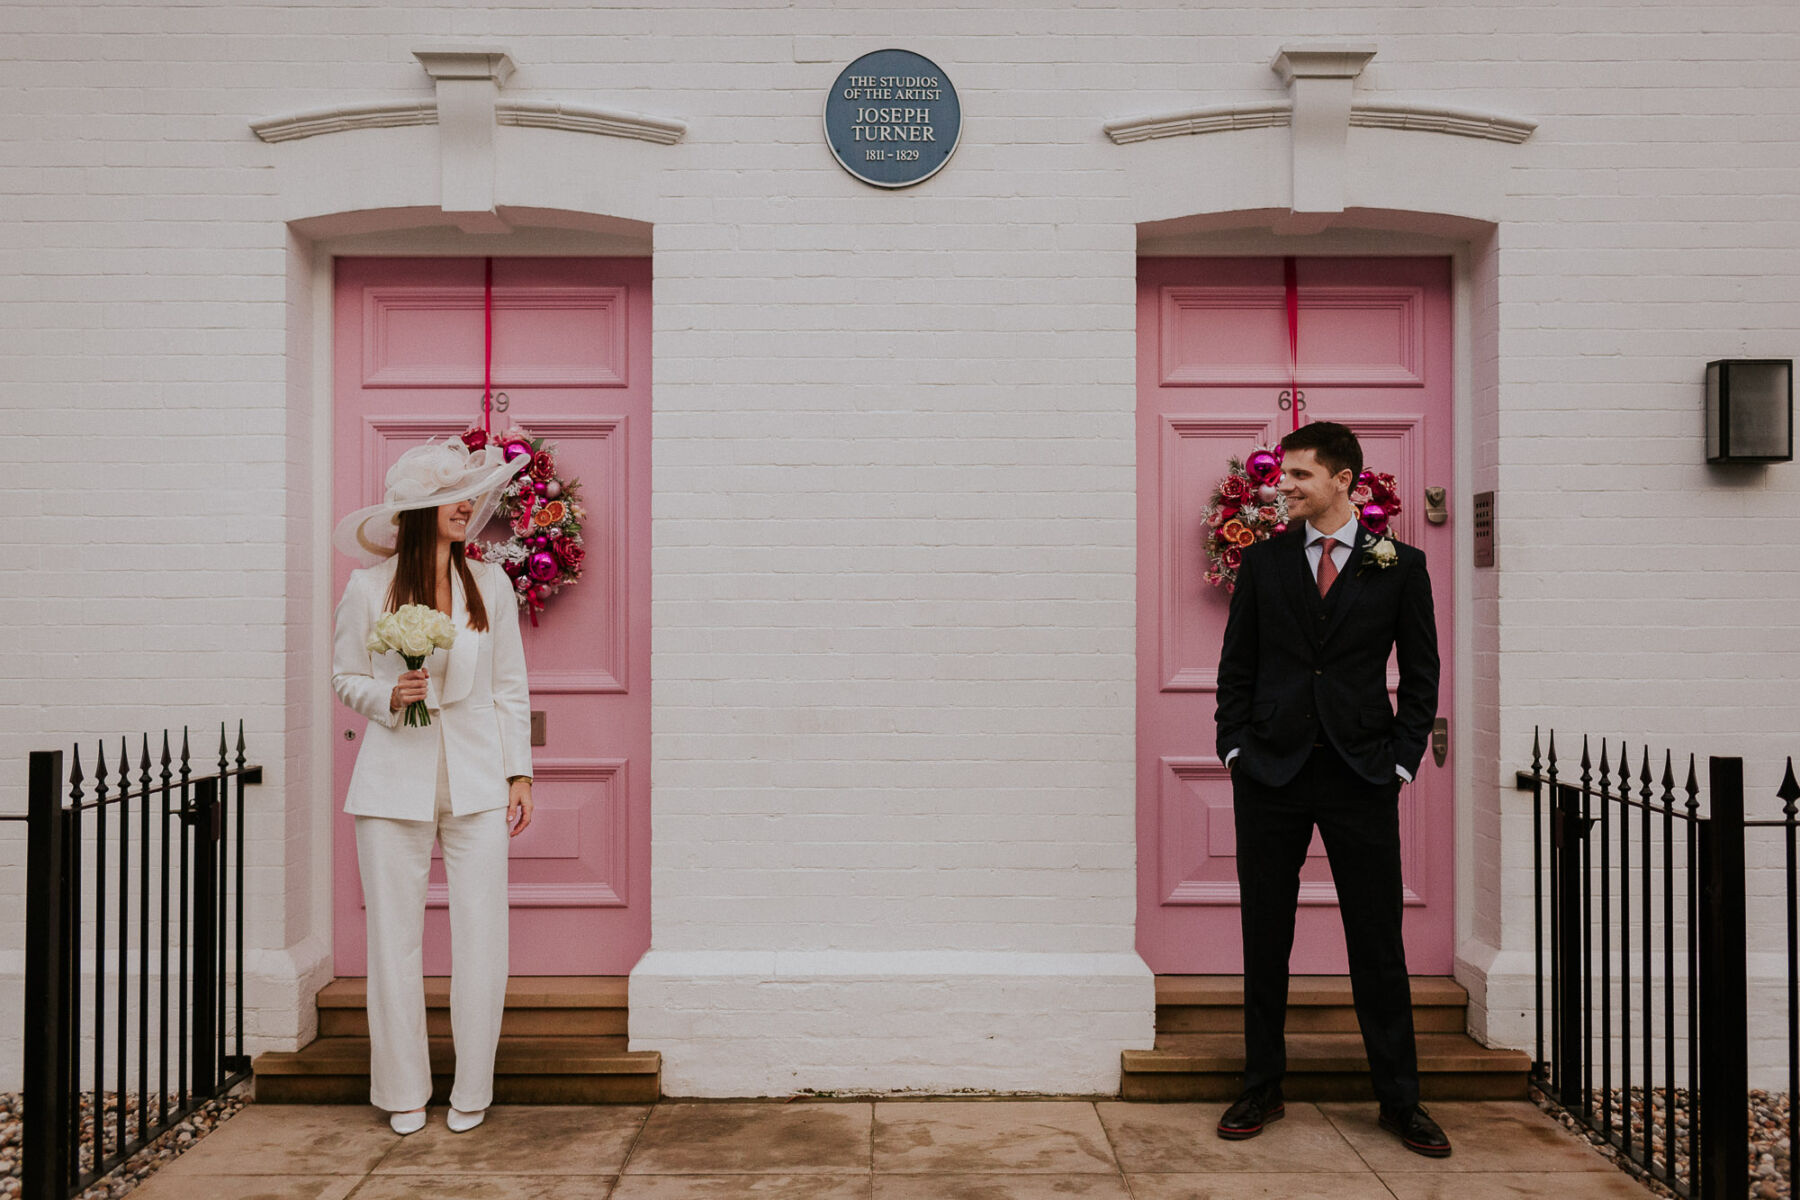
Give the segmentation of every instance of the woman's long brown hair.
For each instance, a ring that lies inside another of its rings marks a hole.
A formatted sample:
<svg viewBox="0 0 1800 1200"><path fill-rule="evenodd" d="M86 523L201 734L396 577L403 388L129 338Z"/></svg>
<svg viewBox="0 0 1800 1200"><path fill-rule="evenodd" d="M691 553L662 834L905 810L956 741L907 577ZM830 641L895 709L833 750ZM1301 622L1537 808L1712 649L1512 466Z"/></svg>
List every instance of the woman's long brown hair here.
<svg viewBox="0 0 1800 1200"><path fill-rule="evenodd" d="M387 602L389 611L413 603L436 607L435 567L438 520L436 507L400 511L397 521L398 530L395 574ZM477 631L488 630L488 619L481 593L467 565L464 542L451 542L450 562L462 582L469 629Z"/></svg>

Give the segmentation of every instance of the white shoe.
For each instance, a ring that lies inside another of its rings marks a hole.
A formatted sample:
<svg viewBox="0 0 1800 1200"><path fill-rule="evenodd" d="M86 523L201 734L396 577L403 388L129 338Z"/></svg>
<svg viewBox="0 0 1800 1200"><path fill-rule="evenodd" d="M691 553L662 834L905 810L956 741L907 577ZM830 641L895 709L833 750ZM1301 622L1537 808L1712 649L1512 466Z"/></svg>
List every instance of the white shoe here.
<svg viewBox="0 0 1800 1200"><path fill-rule="evenodd" d="M394 1132L403 1136L417 1132L425 1126L427 1118L426 1110L422 1108L408 1112L394 1112L390 1114L390 1125Z"/></svg>
<svg viewBox="0 0 1800 1200"><path fill-rule="evenodd" d="M486 1109L471 1112L464 1112L453 1107L448 1112L446 1119L446 1126L452 1133L461 1133L469 1131L480 1125L485 1119Z"/></svg>

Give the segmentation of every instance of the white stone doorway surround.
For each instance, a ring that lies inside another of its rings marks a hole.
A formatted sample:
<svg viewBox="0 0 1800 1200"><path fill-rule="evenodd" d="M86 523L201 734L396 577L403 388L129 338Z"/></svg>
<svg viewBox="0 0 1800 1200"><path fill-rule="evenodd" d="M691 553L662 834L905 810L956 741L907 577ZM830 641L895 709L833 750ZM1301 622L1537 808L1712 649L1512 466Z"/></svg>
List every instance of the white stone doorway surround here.
<svg viewBox="0 0 1800 1200"><path fill-rule="evenodd" d="M1118 146L1141 256L1448 255L1453 265L1455 396L1455 563L1433 565L1452 574L1458 606L1454 654L1456 731L1456 978L1469 990L1471 1033L1492 1045L1526 1046L1534 980L1528 914L1512 898L1529 866L1530 832L1508 804L1512 768L1502 751L1521 742L1500 705L1497 571L1473 568L1472 495L1498 488L1497 434L1503 372L1500 294L1512 169L1526 159L1534 122L1506 114L1447 108L1391 96L1369 101L1355 95L1356 80L1378 49L1372 44L1283 45L1269 64L1291 91L1286 100L1220 104L1166 113L1120 115L1104 123L1105 134Z"/></svg>
<svg viewBox="0 0 1800 1200"><path fill-rule="evenodd" d="M653 236L642 181L653 174L653 160L685 132L677 121L563 105L502 102L498 94L513 65L497 50L446 50L417 55L436 86L436 101L350 103L252 122L252 129L269 144L278 211L286 229L287 563L286 849L276 900L286 908L286 948L252 954L247 985L263 991L265 1013L292 1013L292 1027L258 1030L265 1048L296 1049L314 1036L313 997L331 977L331 927L332 705L327 659L334 604L328 535L332 524L332 299L334 260L342 255L650 257Z"/></svg>

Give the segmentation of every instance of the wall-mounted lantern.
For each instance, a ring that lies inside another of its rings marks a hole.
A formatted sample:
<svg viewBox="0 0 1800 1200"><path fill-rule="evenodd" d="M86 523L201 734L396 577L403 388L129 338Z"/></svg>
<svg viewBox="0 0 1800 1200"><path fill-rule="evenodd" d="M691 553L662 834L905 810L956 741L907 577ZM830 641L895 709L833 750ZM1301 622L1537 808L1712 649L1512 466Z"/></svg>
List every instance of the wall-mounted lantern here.
<svg viewBox="0 0 1800 1200"><path fill-rule="evenodd" d="M1706 454L1708 463L1764 463L1793 461L1792 360L1713 360L1706 367Z"/></svg>

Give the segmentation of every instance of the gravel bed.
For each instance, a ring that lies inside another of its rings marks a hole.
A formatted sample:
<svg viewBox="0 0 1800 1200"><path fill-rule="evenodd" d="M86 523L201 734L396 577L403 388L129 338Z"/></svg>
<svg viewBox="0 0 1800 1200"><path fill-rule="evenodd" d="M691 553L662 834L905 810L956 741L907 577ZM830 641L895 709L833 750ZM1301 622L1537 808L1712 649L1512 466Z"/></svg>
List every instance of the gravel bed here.
<svg viewBox="0 0 1800 1200"><path fill-rule="evenodd" d="M242 1109L249 1099L245 1094L235 1093L206 1103L82 1193L82 1200L109 1200L129 1194L144 1179L181 1154L222 1123ZM0 1198L15 1200L22 1192L22 1097L17 1093L0 1093ZM91 1168L94 1119L91 1109L91 1092L81 1093L82 1132L81 1163L84 1170ZM116 1126L116 1097L106 1092L103 1109L107 1143L111 1147ZM126 1098L128 1132L135 1135L138 1096L134 1092Z"/></svg>
<svg viewBox="0 0 1800 1200"><path fill-rule="evenodd" d="M1750 1091L1750 1116L1748 1130L1751 1180L1746 1194L1749 1200L1790 1200L1791 1186L1788 1129L1790 1097L1786 1092ZM1583 1125L1534 1085L1530 1095L1539 1108L1596 1146L1600 1152L1659 1196L1673 1197L1674 1193L1658 1179L1646 1177L1640 1164L1626 1157L1598 1133ZM1688 1092L1678 1088L1674 1095L1677 1176L1684 1179L1688 1173ZM1652 1146L1659 1171L1663 1160L1667 1113L1663 1089L1652 1089L1656 1128ZM1629 1091L1629 1107L1635 1154L1642 1146L1644 1090L1635 1087ZM1627 1102L1624 1090L1611 1089L1614 1128L1621 1126Z"/></svg>

